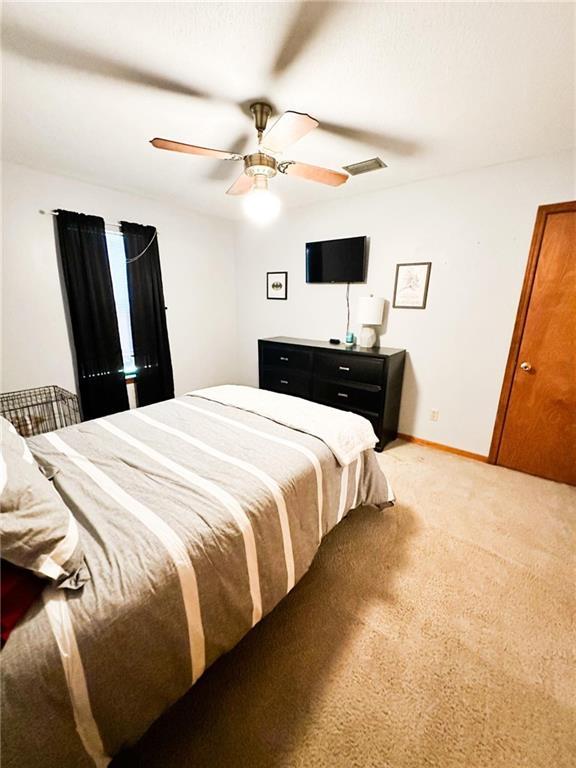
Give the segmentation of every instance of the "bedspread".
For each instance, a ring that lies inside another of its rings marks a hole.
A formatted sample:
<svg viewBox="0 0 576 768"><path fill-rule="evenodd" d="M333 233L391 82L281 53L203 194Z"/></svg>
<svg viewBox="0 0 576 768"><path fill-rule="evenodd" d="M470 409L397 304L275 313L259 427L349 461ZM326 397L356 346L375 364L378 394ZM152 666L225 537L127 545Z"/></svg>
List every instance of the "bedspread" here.
<svg viewBox="0 0 576 768"><path fill-rule="evenodd" d="M231 648L286 595L308 569L322 539L349 510L361 504L386 505L393 497L372 451L363 452L356 461L342 468L322 440L249 412L198 397L185 397L84 423L28 440L34 458L54 475L54 485L78 521L91 579L78 593L46 587L41 600L14 631L2 653L2 761L4 768L25 768L104 765L124 746L135 742L162 712L181 697L215 659Z"/></svg>

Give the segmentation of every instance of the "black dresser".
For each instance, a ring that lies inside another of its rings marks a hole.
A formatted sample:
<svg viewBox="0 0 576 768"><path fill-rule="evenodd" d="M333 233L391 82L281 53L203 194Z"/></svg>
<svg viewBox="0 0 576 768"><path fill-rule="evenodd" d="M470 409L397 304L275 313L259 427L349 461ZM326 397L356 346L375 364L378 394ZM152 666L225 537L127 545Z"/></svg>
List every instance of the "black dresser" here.
<svg viewBox="0 0 576 768"><path fill-rule="evenodd" d="M386 348L365 349L355 346L333 345L328 342L284 337L259 340L259 387L265 389L295 395L327 405L360 414L371 421L379 441L375 449L380 452L385 445L396 437L397 433L405 355L405 350Z"/></svg>

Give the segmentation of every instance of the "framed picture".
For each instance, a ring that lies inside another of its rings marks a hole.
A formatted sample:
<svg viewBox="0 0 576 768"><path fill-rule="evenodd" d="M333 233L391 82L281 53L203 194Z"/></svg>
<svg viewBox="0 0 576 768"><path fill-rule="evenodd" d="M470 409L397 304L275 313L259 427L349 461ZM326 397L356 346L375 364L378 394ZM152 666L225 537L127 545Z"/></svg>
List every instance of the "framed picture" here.
<svg viewBox="0 0 576 768"><path fill-rule="evenodd" d="M421 263L413 263L397 264L394 290L393 307L398 308L425 309L427 300L427 296L431 269L431 262L423 262Z"/></svg>
<svg viewBox="0 0 576 768"><path fill-rule="evenodd" d="M267 272L267 299L278 300L287 300L287 272Z"/></svg>

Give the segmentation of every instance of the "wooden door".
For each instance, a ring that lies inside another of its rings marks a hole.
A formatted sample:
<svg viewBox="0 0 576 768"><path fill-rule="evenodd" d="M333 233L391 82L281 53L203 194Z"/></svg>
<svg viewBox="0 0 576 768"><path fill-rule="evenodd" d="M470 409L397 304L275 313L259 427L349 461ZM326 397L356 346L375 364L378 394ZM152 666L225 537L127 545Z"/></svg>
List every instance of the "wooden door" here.
<svg viewBox="0 0 576 768"><path fill-rule="evenodd" d="M540 206L538 211L530 255L515 326L489 459L500 465L554 480L576 485L576 202Z"/></svg>

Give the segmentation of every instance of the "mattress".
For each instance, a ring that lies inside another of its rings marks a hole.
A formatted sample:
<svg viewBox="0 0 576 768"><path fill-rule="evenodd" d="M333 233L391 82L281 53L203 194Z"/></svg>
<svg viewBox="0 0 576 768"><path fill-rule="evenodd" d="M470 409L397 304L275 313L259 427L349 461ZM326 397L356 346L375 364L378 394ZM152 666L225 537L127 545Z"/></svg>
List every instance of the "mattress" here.
<svg viewBox="0 0 576 768"><path fill-rule="evenodd" d="M385 506L393 496L371 450L362 452L355 461L342 466L322 439L245 410L192 395L70 427L27 441L37 462L52 476L56 488L77 519L91 579L78 593L47 586L41 599L12 634L2 653L2 763L5 768L106 766L114 754L138 740L153 721L188 690L209 665L238 642L264 616L270 612L308 570L323 537L353 508L363 504Z"/></svg>

